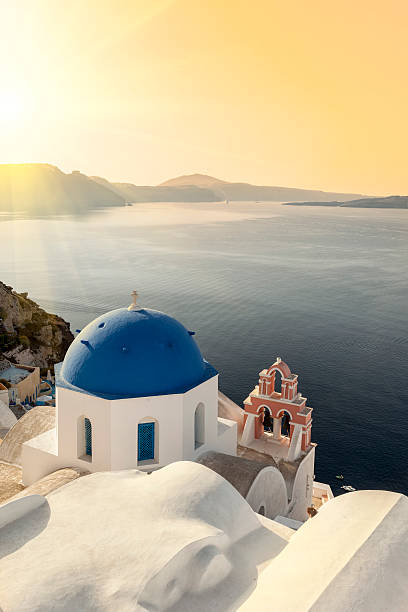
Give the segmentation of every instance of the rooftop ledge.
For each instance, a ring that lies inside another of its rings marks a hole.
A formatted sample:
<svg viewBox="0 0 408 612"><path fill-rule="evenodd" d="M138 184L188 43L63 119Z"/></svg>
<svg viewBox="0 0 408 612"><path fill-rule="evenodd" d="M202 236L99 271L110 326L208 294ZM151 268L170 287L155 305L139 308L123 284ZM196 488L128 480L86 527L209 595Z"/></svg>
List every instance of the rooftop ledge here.
<svg viewBox="0 0 408 612"><path fill-rule="evenodd" d="M145 396L123 395L114 395L101 392L92 391L77 387L65 380L61 374L63 362L54 365L55 375L55 386L61 388L65 388L80 393L108 400L132 399L138 397L156 397L152 394ZM218 371L209 363L205 361L205 369L201 380L188 388L181 388L169 393L160 393L159 396L185 394L185 393L214 377L218 375Z"/></svg>
<svg viewBox="0 0 408 612"><path fill-rule="evenodd" d="M58 455L57 441L56 428L51 429L35 437L24 443L24 445L41 450L50 454Z"/></svg>

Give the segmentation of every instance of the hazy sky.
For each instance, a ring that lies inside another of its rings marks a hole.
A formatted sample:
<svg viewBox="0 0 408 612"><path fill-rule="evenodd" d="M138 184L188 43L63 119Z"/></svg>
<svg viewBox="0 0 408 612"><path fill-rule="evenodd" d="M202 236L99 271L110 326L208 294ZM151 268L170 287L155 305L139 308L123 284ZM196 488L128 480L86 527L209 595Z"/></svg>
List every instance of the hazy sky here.
<svg viewBox="0 0 408 612"><path fill-rule="evenodd" d="M183 173L203 172L227 179L258 183L372 193L407 193L408 107L408 0L0 0L0 162L42 161L52 163L67 171L74 169L112 179L151 185Z"/></svg>

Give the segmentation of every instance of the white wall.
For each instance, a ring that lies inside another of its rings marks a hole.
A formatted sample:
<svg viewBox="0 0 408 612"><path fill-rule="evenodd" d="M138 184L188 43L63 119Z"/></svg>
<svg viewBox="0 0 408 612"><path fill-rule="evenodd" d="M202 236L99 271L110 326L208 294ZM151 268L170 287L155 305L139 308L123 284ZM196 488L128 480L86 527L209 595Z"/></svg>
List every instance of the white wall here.
<svg viewBox="0 0 408 612"><path fill-rule="evenodd" d="M256 416L251 413L247 413L247 419L244 428L241 440L241 444L245 446L249 446L253 442L255 438L255 420Z"/></svg>
<svg viewBox="0 0 408 612"><path fill-rule="evenodd" d="M46 443L42 449L40 440L44 435L43 433L32 440L23 444L21 456L22 469L22 480L24 485L28 486L36 482L54 471L64 467L75 467L74 462L66 464L55 454L49 451ZM50 431L55 433L55 429ZM49 432L44 433L49 434Z"/></svg>
<svg viewBox="0 0 408 612"><path fill-rule="evenodd" d="M183 459L194 459L200 454L208 450L217 448L217 428L218 406L218 375L201 384L184 394L183 399ZM201 401L204 405L204 431L205 443L195 449L195 410Z"/></svg>
<svg viewBox="0 0 408 612"><path fill-rule="evenodd" d="M1 389L0 387L0 402L2 402L7 406L9 406L9 392L7 388Z"/></svg>
<svg viewBox="0 0 408 612"><path fill-rule="evenodd" d="M290 507L287 517L302 521L308 520L307 508L312 504L313 481L314 473L315 448L312 447L300 464L297 471L293 485Z"/></svg>
<svg viewBox="0 0 408 612"><path fill-rule="evenodd" d="M218 417L217 434L218 432L217 442L214 450L235 456L237 455L237 432L238 424L234 421L224 418Z"/></svg>
<svg viewBox="0 0 408 612"><path fill-rule="evenodd" d="M110 451L111 446L110 433L110 401L82 393L63 388L57 388L56 408L57 424L58 456L66 466L76 465L92 472L112 470ZM79 417L86 417L91 421L92 429L92 461L78 458L78 421Z"/></svg>
<svg viewBox="0 0 408 612"><path fill-rule="evenodd" d="M273 520L277 515L285 515L287 512L287 491L285 482L283 477L277 468L271 466L265 468L259 472L246 496L246 500L255 512L259 512L262 505L265 511L263 515Z"/></svg>
<svg viewBox="0 0 408 612"><path fill-rule="evenodd" d="M26 451L24 468L25 478L32 480L35 471L41 477L60 467L74 466L93 472L138 468L145 471L155 469L176 461L193 459L206 450L216 450L236 455L237 429L235 422L218 418L218 377L214 377L184 394L169 395L115 400L107 400L61 387L57 387L56 402L56 412L57 422L55 451L37 445ZM151 419L156 423L155 438L155 460L138 464L138 424ZM78 442L83 432L84 418L88 418L92 426L92 458L84 456L78 449ZM201 402L204 406L204 443L195 449L194 419L196 407ZM31 461L33 468L27 466Z"/></svg>
<svg viewBox="0 0 408 612"><path fill-rule="evenodd" d="M334 497L331 487L328 484L315 481L313 483L313 496L318 497L327 496L327 500L333 499Z"/></svg>
<svg viewBox="0 0 408 612"><path fill-rule="evenodd" d="M17 419L12 411L9 407L8 403L6 404L0 400L0 428L5 429L10 429L17 421Z"/></svg>
<svg viewBox="0 0 408 612"><path fill-rule="evenodd" d="M110 407L111 441L111 470L117 470L133 468L137 467L142 470L155 469L176 461L183 459L183 395L170 395L118 400L112 401ZM148 464L144 462L139 466L137 462L138 442L138 424L143 419L147 422L149 416L157 422L155 434L155 439L158 443L158 460Z"/></svg>

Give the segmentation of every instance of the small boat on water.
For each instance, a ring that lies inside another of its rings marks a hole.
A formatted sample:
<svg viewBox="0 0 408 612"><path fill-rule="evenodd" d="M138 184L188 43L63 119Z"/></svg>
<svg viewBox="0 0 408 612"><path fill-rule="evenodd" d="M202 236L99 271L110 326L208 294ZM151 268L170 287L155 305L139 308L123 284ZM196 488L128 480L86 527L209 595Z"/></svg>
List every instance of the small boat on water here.
<svg viewBox="0 0 408 612"><path fill-rule="evenodd" d="M348 492L352 492L357 490L356 489L350 485L343 485L341 488Z"/></svg>
<svg viewBox="0 0 408 612"><path fill-rule="evenodd" d="M345 477L341 474L337 475L336 474L336 478L340 480L343 480L344 478Z"/></svg>

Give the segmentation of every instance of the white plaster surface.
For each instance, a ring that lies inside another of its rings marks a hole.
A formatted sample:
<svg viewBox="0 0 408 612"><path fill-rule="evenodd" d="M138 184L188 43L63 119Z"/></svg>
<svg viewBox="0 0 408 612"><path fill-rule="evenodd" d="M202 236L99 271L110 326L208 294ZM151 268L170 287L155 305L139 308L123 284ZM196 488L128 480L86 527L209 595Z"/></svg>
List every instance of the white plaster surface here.
<svg viewBox="0 0 408 612"><path fill-rule="evenodd" d="M105 399L59 387L57 387L56 396L56 414L58 450L58 455L62 463L61 467L66 466L74 466L92 471L102 471L111 469L110 419L111 418L110 401ZM87 417L92 425L92 463L78 457L78 420L83 417ZM23 464L23 477L25 470L25 464ZM52 467L51 471L56 468Z"/></svg>
<svg viewBox="0 0 408 612"><path fill-rule="evenodd" d="M292 536L295 532L293 529L279 522L274 519L272 520L262 515L258 515L258 519L263 526L274 533L278 535L287 541L289 541Z"/></svg>
<svg viewBox="0 0 408 612"><path fill-rule="evenodd" d="M54 428L41 434L30 440L23 445L23 452L25 447L29 446L33 448L38 448L50 453L57 454L57 446L56 429Z"/></svg>
<svg viewBox="0 0 408 612"><path fill-rule="evenodd" d="M237 422L218 418L218 377L215 376L183 394L177 394L115 400L109 400L62 387L57 387L56 404L56 445L51 449L46 438L27 444L22 456L23 484L30 485L55 469L69 466L92 472L137 468L143 471L150 471L176 461L193 459L206 450L216 450L235 455L237 443ZM138 424L149 419L155 421L155 457L153 461L138 463ZM90 419L92 427L92 458L79 451L79 438L83 431L83 417ZM203 442L199 447L195 448L195 415L198 404L204 405Z"/></svg>
<svg viewBox="0 0 408 612"><path fill-rule="evenodd" d="M315 447L312 447L302 459L297 470L294 481L291 487L291 492L290 494L291 500L288 517L298 521L306 521L308 517L307 508L311 506L312 502L315 453Z"/></svg>
<svg viewBox="0 0 408 612"><path fill-rule="evenodd" d="M51 406L39 406L31 409L19 419L8 432L4 438L0 446L0 460L19 465L22 465L22 452L24 443L44 432L49 430L55 427L55 408Z"/></svg>
<svg viewBox="0 0 408 612"><path fill-rule="evenodd" d="M302 433L302 426L299 424L295 424L294 429L289 448L288 455L288 461L295 461L299 457L301 453Z"/></svg>
<svg viewBox="0 0 408 612"><path fill-rule="evenodd" d="M0 608L7 612L73 610L118 610L126 612L131 610L224 611L238 606L255 586L258 566L281 551L287 543L287 539L264 527L247 503L229 483L208 468L192 462L178 462L148 475L139 471L98 473L78 479L48 495L48 502L0 531Z"/></svg>
<svg viewBox="0 0 408 612"><path fill-rule="evenodd" d="M249 418L248 418L241 441L242 445L257 451L271 456L274 460L278 462L282 459L287 460L288 458L289 444L289 438L281 435L279 439L275 439L272 432L264 432L261 437L256 439L254 436L255 428L253 427L247 429ZM252 422L254 421L254 416L250 414L251 418ZM248 432L248 438L245 437Z"/></svg>
<svg viewBox="0 0 408 612"><path fill-rule="evenodd" d="M17 421L17 420L14 414L10 409L7 401L7 404L0 400L0 429L10 429Z"/></svg>
<svg viewBox="0 0 408 612"><path fill-rule="evenodd" d="M243 431L241 439L241 444L249 447L255 439L255 417L252 413L248 413L246 422Z"/></svg>
<svg viewBox="0 0 408 612"><path fill-rule="evenodd" d="M9 392L7 388L5 388L0 382L0 402L3 402L8 408L9 404Z"/></svg>
<svg viewBox="0 0 408 612"><path fill-rule="evenodd" d="M274 521L292 529L296 531L297 530L304 524L303 522L288 518L287 517L278 515L279 516L275 516Z"/></svg>
<svg viewBox="0 0 408 612"><path fill-rule="evenodd" d="M48 495L45 504L28 508L32 497L25 498L23 510L11 516L12 503L0 508L0 524L7 523L0 531L0 608L6 612L96 611L167 610L174 612L248 610L252 612L351 611L365 612L404 611L408 600L406 569L408 565L408 499L403 495L379 491L362 491L343 495L330 501L295 533L285 526L256 515L233 487L218 474L197 463L177 462L149 475L136 470L94 474L78 479Z"/></svg>
<svg viewBox="0 0 408 612"><path fill-rule="evenodd" d="M217 439L213 446L213 449L224 453L236 456L237 452L237 423L234 421L219 417L217 418Z"/></svg>
<svg viewBox="0 0 408 612"><path fill-rule="evenodd" d="M315 452L315 446L311 445L307 452L295 462L281 461L287 458L288 446L288 438L282 437L280 441L274 440L272 434L265 433L263 437L252 442L247 448L272 457L278 464L284 478L287 490L287 498L290 502L286 514L291 518L298 521L304 521L308 519L307 508L312 504L313 485ZM244 445L244 435L241 442ZM284 514L280 510L278 514ZM248 418L252 418L250 414Z"/></svg>
<svg viewBox="0 0 408 612"><path fill-rule="evenodd" d="M246 500L254 511L258 512L262 505L264 508L264 515L268 518L272 519L278 515L282 514L286 514L288 505L287 500L287 492L284 479L282 475L277 468L271 467L266 467L260 471L251 486L246 496Z"/></svg>
<svg viewBox="0 0 408 612"><path fill-rule="evenodd" d="M21 498L7 503L0 507L0 530L6 528L11 523L27 516L30 516L32 512L41 506L47 503L45 498L40 495L30 495L30 496Z"/></svg>
<svg viewBox="0 0 408 612"><path fill-rule="evenodd" d="M54 428L22 444L21 461L24 467L22 475L23 484L27 487L31 485L52 472L63 467L71 467L63 464L64 462L57 454L57 440L56 429Z"/></svg>
<svg viewBox="0 0 408 612"><path fill-rule="evenodd" d="M408 594L408 583L406 579L408 564L408 498L400 494L381 491L359 491L337 497L325 504L316 516L305 523L291 538L287 546L280 555L274 558L259 578L257 588L242 606L243 611L268 612L272 610L291 612L310 610L314 612L402 612L407 610Z"/></svg>
<svg viewBox="0 0 408 612"><path fill-rule="evenodd" d="M228 397L220 391L218 391L218 416L225 419L231 420L236 422L237 424L238 439L240 439L243 431L244 425L244 413L243 409L234 402Z"/></svg>

